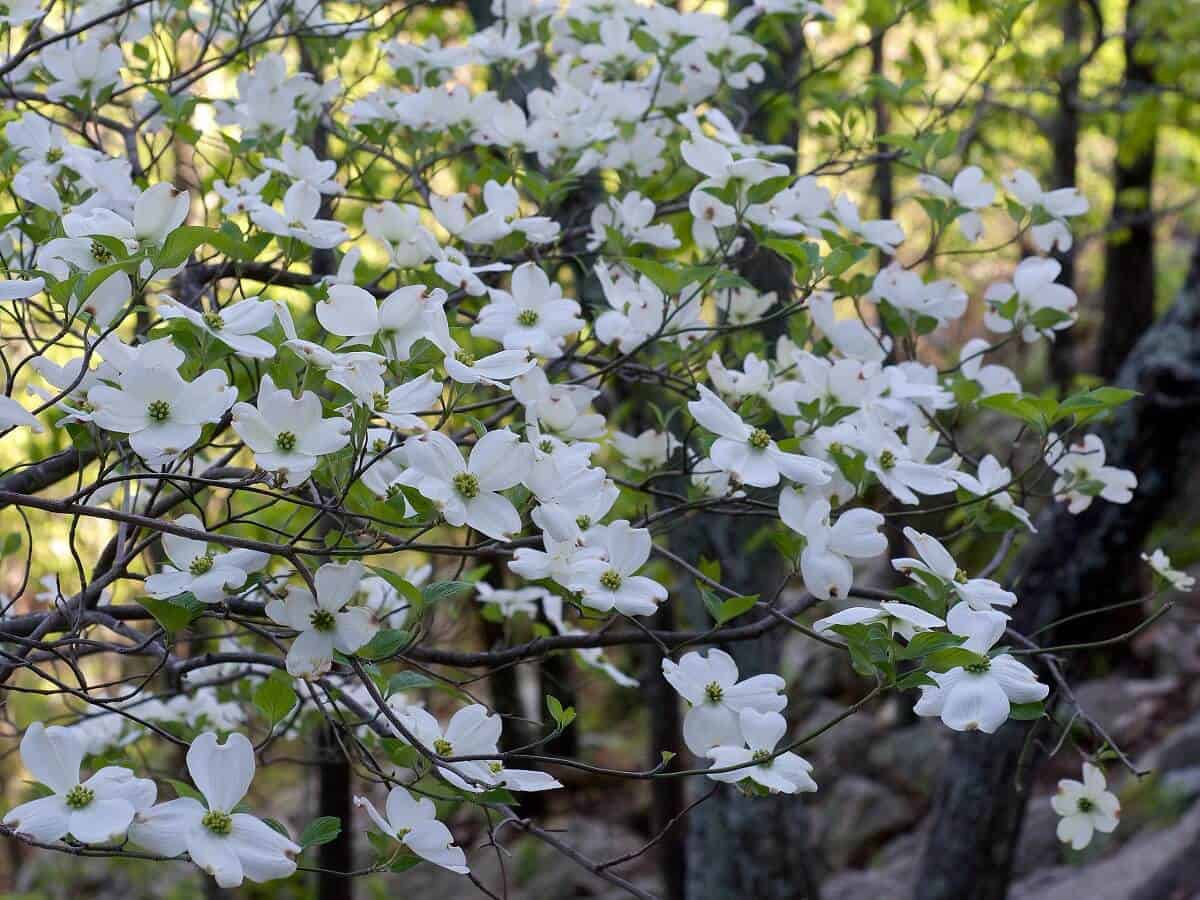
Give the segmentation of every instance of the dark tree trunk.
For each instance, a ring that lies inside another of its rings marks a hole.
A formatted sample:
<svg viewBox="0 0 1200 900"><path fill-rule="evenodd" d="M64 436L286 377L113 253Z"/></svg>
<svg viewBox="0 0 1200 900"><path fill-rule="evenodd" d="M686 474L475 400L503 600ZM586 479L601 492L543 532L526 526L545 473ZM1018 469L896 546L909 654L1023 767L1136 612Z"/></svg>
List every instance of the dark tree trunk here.
<svg viewBox="0 0 1200 900"><path fill-rule="evenodd" d="M1077 162L1080 127L1079 94L1080 64L1079 60L1082 29L1082 4L1077 0L1065 0L1062 17L1063 46L1066 58L1065 66L1058 81L1058 106L1053 136L1053 161L1052 188L1074 186L1077 181ZM1067 392L1075 374L1076 343L1072 328L1056 333L1055 340L1050 346L1050 363L1051 377L1064 396ZM1059 282L1075 288L1075 247L1067 251L1055 251L1054 258L1063 266Z"/></svg>
<svg viewBox="0 0 1200 900"><path fill-rule="evenodd" d="M1018 563L1022 574L1014 588L1022 601L1014 609L1013 627L1026 635L1063 617L1110 602L1112 583L1121 581L1127 561L1135 558L1148 533L1188 476L1185 447L1200 435L1200 242L1186 284L1170 311L1140 339L1119 372L1117 384L1142 392L1099 431L1106 445L1109 464L1134 471L1139 483L1132 502L1120 506L1097 500L1088 511L1073 517L1060 504L1043 512L1038 521L1039 532ZM1042 756L1037 742L1029 741L1029 723L1009 722L994 735L957 734L934 805L934 822L920 865L913 895L920 900L1001 900L1006 894L1015 846L1033 776ZM1038 636L1044 646L1056 641L1054 628Z"/></svg>
<svg viewBox="0 0 1200 900"><path fill-rule="evenodd" d="M323 871L318 873L317 897L321 900L351 900L354 893L354 879L341 875L354 869L353 855L352 798L352 772L331 724L325 723L319 727L318 738L319 763L318 770L318 817L334 816L341 822L342 830L338 838L319 846L317 864Z"/></svg>
<svg viewBox="0 0 1200 900"><path fill-rule="evenodd" d="M1140 118L1137 111L1154 87L1154 65L1137 60L1137 47L1144 37L1138 18L1138 0L1130 0L1126 13L1125 50L1124 103L1135 108L1122 123L1114 169L1114 201L1106 250L1103 310L1104 316L1097 356L1097 372L1106 379L1116 373L1129 351L1154 320L1155 300L1154 221L1152 214L1153 179L1157 148L1157 122L1147 136L1130 133Z"/></svg>
<svg viewBox="0 0 1200 900"><path fill-rule="evenodd" d="M682 743L682 723L678 696L661 675L661 657L650 647L641 685L650 715L650 740L648 765L659 765L662 750L678 751ZM677 821L658 843L664 900L684 900L688 895L686 889L687 857L687 824ZM657 779L652 782L652 802L650 818L650 833L658 836L687 805L687 786L683 778ZM661 605L655 615L652 628L671 630L679 625L673 604L669 602Z"/></svg>

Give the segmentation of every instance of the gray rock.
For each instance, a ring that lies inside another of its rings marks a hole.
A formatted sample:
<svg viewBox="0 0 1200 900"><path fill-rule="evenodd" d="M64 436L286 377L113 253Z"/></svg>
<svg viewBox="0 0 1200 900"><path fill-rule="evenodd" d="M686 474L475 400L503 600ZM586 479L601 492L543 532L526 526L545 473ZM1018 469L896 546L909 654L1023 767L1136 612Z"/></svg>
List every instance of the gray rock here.
<svg viewBox="0 0 1200 900"><path fill-rule="evenodd" d="M1111 676L1083 683L1073 690L1080 706L1095 720L1111 734L1114 740L1123 745L1143 737L1160 716L1171 692L1178 688L1178 679L1172 677L1156 679L1135 679L1119 676Z"/></svg>
<svg viewBox="0 0 1200 900"><path fill-rule="evenodd" d="M947 730L938 722L919 722L883 734L873 741L866 755L873 775L906 794L920 798L928 798L937 782L948 749Z"/></svg>
<svg viewBox="0 0 1200 900"><path fill-rule="evenodd" d="M1193 863L1200 843L1200 805L1196 805L1173 826L1163 829L1146 829L1115 852L1095 862L1077 866L1063 865L1041 870L1017 882L1010 891L1009 900L1161 900L1167 896L1190 897L1200 888L1200 867ZM1166 895L1157 887L1167 875L1176 878L1172 892Z"/></svg>
<svg viewBox="0 0 1200 900"><path fill-rule="evenodd" d="M1057 837L1056 831L1059 818L1050 805L1050 794L1030 798L1014 857L1013 878L1020 878L1036 870L1056 865L1061 861L1061 844Z"/></svg>
<svg viewBox="0 0 1200 900"><path fill-rule="evenodd" d="M880 845L884 839L911 824L913 816L908 804L898 795L884 785L856 775L848 775L838 780L824 800L824 827L820 836L819 845L826 860L836 869L865 861Z"/></svg>
<svg viewBox="0 0 1200 900"><path fill-rule="evenodd" d="M1160 773L1165 773L1200 765L1200 716L1195 716L1169 733L1159 746L1147 756L1146 766Z"/></svg>

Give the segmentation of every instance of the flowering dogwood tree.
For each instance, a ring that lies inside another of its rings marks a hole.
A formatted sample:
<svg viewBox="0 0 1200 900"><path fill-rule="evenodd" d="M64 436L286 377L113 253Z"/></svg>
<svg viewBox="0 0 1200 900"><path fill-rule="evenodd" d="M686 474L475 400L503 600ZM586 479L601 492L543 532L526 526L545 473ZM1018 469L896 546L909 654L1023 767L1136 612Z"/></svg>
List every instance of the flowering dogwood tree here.
<svg viewBox="0 0 1200 900"><path fill-rule="evenodd" d="M63 2L6 7L0 321L3 551L15 578L0 619L0 679L53 701L8 711L5 735L38 785L3 815L3 834L51 852L191 861L224 886L290 877L339 832L368 831L375 856L356 876L428 863L463 875L516 828L637 897L647 893L519 810L521 792L561 791L575 770L615 779L688 779L751 795L817 792L823 780L785 714L803 688L770 671L743 671L722 648L784 628L843 649L866 685L858 708L888 693L955 730L989 733L1075 699L1047 647L1007 626L1015 603L1037 603L998 574L1036 524L1026 507L1128 503L1137 485L1088 426L1133 394L1103 385L1064 397L1028 393L995 355L1009 344L1050 342L1074 321L1076 298L1049 252L1071 244L1071 223L1089 204L1073 187L1045 191L1029 173L967 166L944 104L930 103L919 128L879 145L850 134L823 159L756 139L745 127L747 91L765 87L770 30L800 23L819 67L828 11L802 0L754 2L730 17L650 2L493 0L492 24L472 30L456 17L445 40L413 38L431 3ZM547 692L544 711L508 707L487 685L500 672L560 655L638 704L628 647L654 655L653 678L669 681L687 710L681 735L651 770L624 770L549 749L585 713ZM281 823L260 799L242 807L258 765L298 778L274 744L321 731L355 773L361 818ZM726 585L719 559L666 538L683 520L732 521L775 546L786 577L749 595ZM1125 757L1101 730L1096 753L1054 801L1073 846L1116 826L1117 804L1095 764ZM871 219L858 176L884 161L913 176L903 219ZM967 280L951 265L962 258L991 259L994 278ZM756 275L765 258L787 273L780 289L764 291ZM1161 551L1149 558L1163 585L1180 581ZM489 839L461 842L452 830L471 818ZM57 574L35 598L29 584L39 572ZM659 627L665 605L687 627Z"/></svg>

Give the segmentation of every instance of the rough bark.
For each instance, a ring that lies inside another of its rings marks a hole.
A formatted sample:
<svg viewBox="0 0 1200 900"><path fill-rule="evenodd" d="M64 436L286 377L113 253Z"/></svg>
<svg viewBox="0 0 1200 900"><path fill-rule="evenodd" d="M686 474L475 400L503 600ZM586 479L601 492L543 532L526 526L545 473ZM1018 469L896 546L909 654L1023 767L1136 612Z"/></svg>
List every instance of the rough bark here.
<svg viewBox="0 0 1200 900"><path fill-rule="evenodd" d="M1127 158L1118 153L1114 167L1114 199L1105 259L1104 315L1097 356L1097 371L1103 377L1112 377L1138 338L1153 323L1155 308L1154 218L1151 214L1154 170L1157 152L1157 130L1156 126L1149 137L1134 143L1134 152ZM1137 106L1148 93L1154 90L1154 65L1138 60L1137 49L1144 37L1138 21L1138 0L1130 0L1127 9L1124 45L1125 63L1123 98L1126 107ZM1130 120L1127 116L1117 145L1124 149L1130 144Z"/></svg>
<svg viewBox="0 0 1200 900"><path fill-rule="evenodd" d="M1062 16L1063 47L1069 59L1058 79L1058 106L1053 135L1053 159L1052 188L1075 186L1077 182L1077 165L1080 128L1079 98L1080 72L1079 58L1082 29L1082 4L1076 0L1065 0ZM1075 337L1071 329L1057 333L1055 342L1050 346L1050 367L1052 379L1065 394L1075 374ZM1061 283L1075 288L1075 251L1074 244L1070 250L1056 252L1053 257L1062 265Z"/></svg>
<svg viewBox="0 0 1200 900"><path fill-rule="evenodd" d="M1128 559L1135 558L1152 526L1181 488L1191 466L1183 449L1200 434L1200 242L1186 284L1169 312L1142 337L1118 373L1117 384L1140 391L1142 395L1119 410L1111 423L1100 429L1110 464L1132 470L1140 482L1131 503L1120 505L1097 501L1084 513L1072 517L1061 504L1043 512L1038 521L1039 533L1017 564L1021 575L1014 588L1023 601L1014 608L1013 628L1027 634L1063 617L1107 603ZM933 808L934 823L921 861L913 896L919 900L955 900L968 895L976 900L1000 900L1006 892L1029 785L1042 756L1037 743L1027 741L1030 725L1010 721L994 735L957 734ZM1054 629L1038 636L1043 645L1055 643Z"/></svg>

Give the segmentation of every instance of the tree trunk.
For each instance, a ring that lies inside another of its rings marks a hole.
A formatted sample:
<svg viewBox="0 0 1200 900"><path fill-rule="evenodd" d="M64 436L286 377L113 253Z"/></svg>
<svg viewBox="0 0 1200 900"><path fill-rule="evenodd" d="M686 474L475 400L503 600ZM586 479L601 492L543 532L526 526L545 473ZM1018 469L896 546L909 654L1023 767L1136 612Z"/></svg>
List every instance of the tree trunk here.
<svg viewBox="0 0 1200 900"><path fill-rule="evenodd" d="M1142 393L1118 411L1110 424L1099 430L1111 465L1133 470L1139 481L1133 500L1124 506L1097 500L1086 512L1072 517L1061 504L1044 511L1038 521L1039 533L1018 562L1022 574L1014 588L1022 601L1014 608L1013 627L1026 635L1060 618L1110 602L1111 585L1121 579L1128 560L1135 558L1151 528L1177 494L1189 465L1184 448L1200 435L1200 245L1198 241L1186 284L1170 311L1142 337L1121 369L1116 383ZM919 900L1001 900L1005 895L1030 783L1043 754L1037 742L1029 741L1030 723L1008 722L994 735L956 734L933 809L934 823L921 861L913 896ZM1038 636L1043 646L1056 642L1054 628Z"/></svg>
<svg viewBox="0 0 1200 900"><path fill-rule="evenodd" d="M1127 10L1124 45L1125 69L1123 96L1124 106L1133 108L1122 121L1114 172L1114 200L1105 257L1104 316L1097 356L1097 371L1104 378L1114 375L1138 338L1153 323L1155 308L1155 271L1152 205L1153 179L1157 147L1157 119L1146 136L1138 134L1138 123L1142 120L1144 104L1158 101L1146 98L1154 89L1154 64L1137 61L1137 47L1144 37L1138 18L1138 0L1130 0Z"/></svg>
<svg viewBox="0 0 1200 900"><path fill-rule="evenodd" d="M1052 188L1075 186L1077 182L1077 163L1080 126L1079 103L1080 64L1079 59L1082 30L1082 6L1079 0L1065 0L1062 19L1063 46L1067 60L1058 82L1058 107L1053 137L1053 163ZM1075 373L1075 337L1071 328L1057 333L1050 347L1050 369L1052 378L1062 394L1066 395ZM1062 266L1061 283L1075 289L1075 249L1073 244L1071 250L1055 252L1054 257Z"/></svg>

